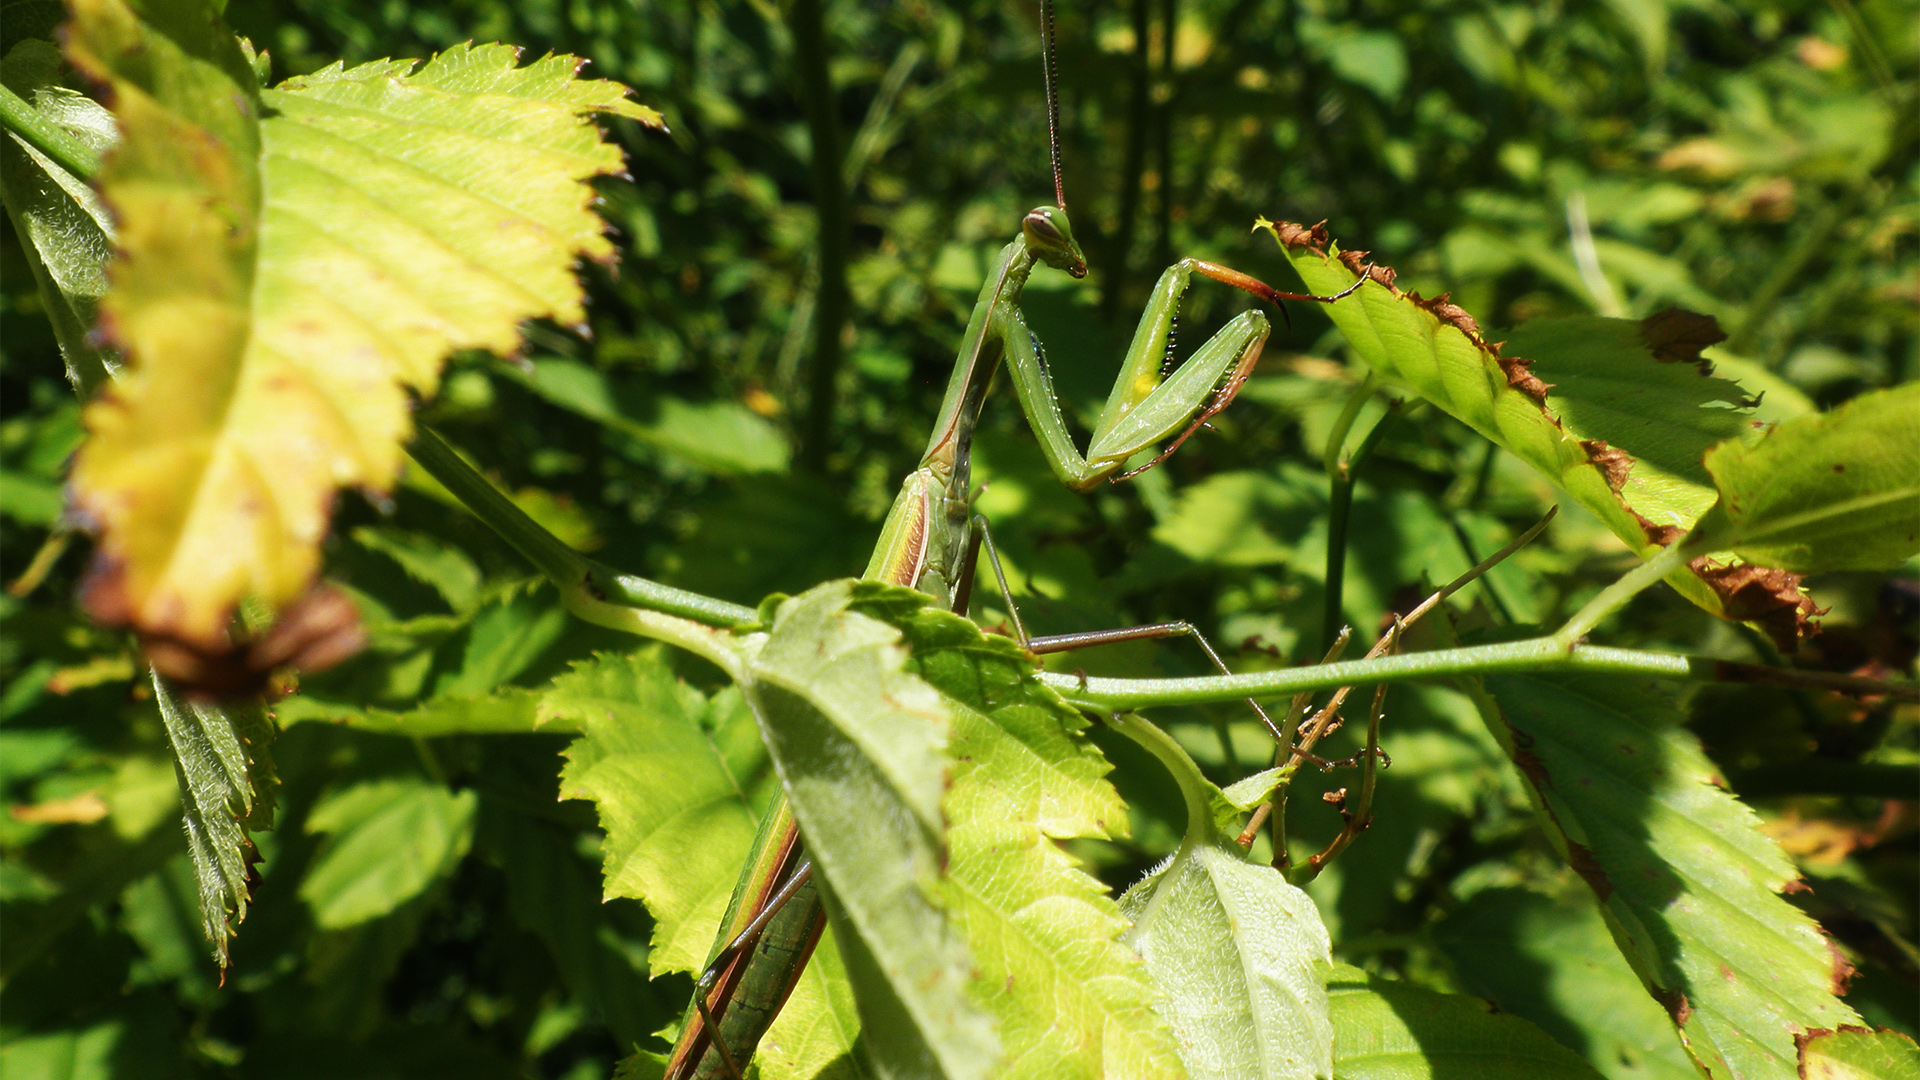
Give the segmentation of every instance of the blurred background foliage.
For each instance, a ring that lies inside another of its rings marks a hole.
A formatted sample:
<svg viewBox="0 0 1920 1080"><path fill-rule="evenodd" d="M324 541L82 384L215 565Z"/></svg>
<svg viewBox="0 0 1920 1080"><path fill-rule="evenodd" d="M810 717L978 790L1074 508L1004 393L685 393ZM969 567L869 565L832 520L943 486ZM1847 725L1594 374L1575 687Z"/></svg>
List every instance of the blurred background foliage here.
<svg viewBox="0 0 1920 1080"><path fill-rule="evenodd" d="M200 934L164 732L127 642L73 613L86 544L61 530L61 471L81 432L52 339L9 229L0 367L0 546L5 563L0 832L0 1070L11 1076L596 1076L677 1016L687 980L646 981L648 918L632 902L598 903L598 833L587 805L555 801L561 733L529 733L533 691L575 659L632 642L569 621L516 558L416 473L391 497L341 497L328 572L361 603L373 646L280 707L278 823L259 839L261 884L223 980ZM1531 316L1592 312L1636 318L1676 304L1721 320L1720 367L1787 413L1915 378L1920 277L1918 8L1908 0L1833 3L1134 0L1059 12L1066 189L1092 277L1035 274L1026 304L1073 418L1095 409L1154 276L1178 256L1202 255L1297 289L1254 217L1318 221L1428 295L1447 291L1493 333ZM614 273L589 266L590 327L533 326L521 358L459 357L421 413L553 530L610 563L743 603L860 571L897 484L918 457L986 265L1028 207L1050 199L1035 5L1021 1L639 0L281 0L232 6L234 26L272 56L274 77L492 39L583 56L668 115L670 136L616 122L633 178L600 184L624 260ZM1160 470L1082 498L1055 485L1007 393L989 407L976 450L983 497L1032 626L1051 632L1182 616L1210 629L1242 667L1308 661L1321 650L1328 489L1320 450L1355 379L1323 314L1296 304L1239 402ZM1390 693L1379 821L1314 887L1343 958L1438 987L1482 994L1541 1024L1615 1078L1690 1076L1660 1012L1634 984L1585 896L1529 824L1525 800L1465 699L1438 687ZM1860 971L1848 1000L1872 1022L1912 1031L1916 1014L1915 714L1792 692L1713 686L1688 697L1695 730L1815 885L1797 895ZM1356 491L1343 611L1364 636L1421 584L1449 579L1539 516L1551 491L1444 415L1391 416ZM1461 633L1556 621L1631 562L1597 523L1572 510L1538 543L1461 597ZM1812 582L1828 627L1795 661L1836 670L1912 672L1920 593L1912 566L1892 579L1840 574ZM1109 881L1126 883L1178 835L1178 801L1140 754L1112 745L1117 781L1138 809L1133 840L1081 851ZM1612 641L1777 662L1763 639L1651 594L1604 633ZM1261 765L1270 751L1242 712L1160 716L1221 779ZM1066 668L1202 671L1184 650L1133 646L1062 660ZM1181 313L1189 343L1245 304L1203 283ZM57 22L57 6L9 3L6 45ZM1296 794L1298 844L1323 843L1338 823Z"/></svg>

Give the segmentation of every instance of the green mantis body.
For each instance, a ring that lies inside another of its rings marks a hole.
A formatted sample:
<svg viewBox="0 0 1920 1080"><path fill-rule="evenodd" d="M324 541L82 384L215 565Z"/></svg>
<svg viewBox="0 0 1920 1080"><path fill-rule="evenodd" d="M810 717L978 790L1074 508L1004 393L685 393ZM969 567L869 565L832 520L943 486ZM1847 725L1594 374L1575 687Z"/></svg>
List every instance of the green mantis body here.
<svg viewBox="0 0 1920 1080"><path fill-rule="evenodd" d="M1161 275L1084 455L1066 430L1039 347L1019 307L1024 284L1039 262L1082 278L1088 270L1062 208L1042 206L1027 213L1016 238L1002 250L974 308L933 433L918 467L903 483L864 577L917 588L964 615L981 533L971 508L970 443L987 391L1003 360L1045 456L1062 483L1083 491L1120 472L1128 459L1168 437L1174 442L1142 469L1158 462L1231 401L1259 356L1270 327L1265 316L1255 310L1238 315L1169 376L1162 375L1179 302L1195 272L1273 301L1338 299L1282 293L1232 269L1195 259L1183 260ZM671 1080L737 1078L797 980L824 923L821 897L801 854L796 827L782 800L771 810L734 897L667 1074Z"/></svg>

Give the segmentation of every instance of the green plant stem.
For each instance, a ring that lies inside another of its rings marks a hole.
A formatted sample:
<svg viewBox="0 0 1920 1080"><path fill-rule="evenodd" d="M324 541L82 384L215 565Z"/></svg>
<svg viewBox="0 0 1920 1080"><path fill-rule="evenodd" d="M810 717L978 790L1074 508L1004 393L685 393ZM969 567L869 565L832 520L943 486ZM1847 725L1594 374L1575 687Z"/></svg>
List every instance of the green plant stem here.
<svg viewBox="0 0 1920 1080"><path fill-rule="evenodd" d="M1160 882L1132 927L1122 935L1122 942L1132 948L1151 923L1167 891L1163 884L1175 881L1198 845L1217 841L1218 833L1213 820L1212 797L1216 789L1205 778L1185 750L1166 732L1143 718L1128 712L1107 717L1108 725L1152 754L1168 771L1181 789L1188 816L1187 828L1179 848L1159 876Z"/></svg>
<svg viewBox="0 0 1920 1080"><path fill-rule="evenodd" d="M1640 592L1650 587L1683 565L1691 553L1686 537L1670 544L1657 555L1621 577L1592 598L1552 638L1570 649L1605 617L1624 605Z"/></svg>
<svg viewBox="0 0 1920 1080"><path fill-rule="evenodd" d="M599 609L620 609L647 614L658 613L710 627L731 628L757 623L756 610L619 572L581 555L534 521L430 429L422 427L409 447L410 456L469 509L556 584L572 606L581 605L580 614L598 623L658 636L633 624L633 617Z"/></svg>
<svg viewBox="0 0 1920 1080"><path fill-rule="evenodd" d="M1705 681L1726 681L1800 686L1858 694L1882 694L1899 701L1920 702L1920 687L1910 684L1745 665L1703 657L1590 645L1565 646L1557 637L1542 637L1513 642L1233 675L1160 679L1116 679L1040 671L1036 677L1074 704L1105 711L1220 702L1247 697L1273 697L1343 686L1518 671L1566 671Z"/></svg>
<svg viewBox="0 0 1920 1080"><path fill-rule="evenodd" d="M1577 646L1569 651L1553 636L1520 641L1235 675L1155 679L1082 678L1073 674L1040 672L1037 677L1071 701L1108 711L1221 701L1250 696L1265 698L1350 685L1514 671L1549 670L1583 671L1682 679L1714 677L1715 661L1663 653L1596 646Z"/></svg>
<svg viewBox="0 0 1920 1080"><path fill-rule="evenodd" d="M1351 426L1377 386L1370 374L1354 391L1336 421L1325 451L1324 460L1330 483L1330 497L1321 646L1323 650L1330 646L1344 625L1344 575L1348 529L1357 470L1371 454L1398 409L1397 400L1344 461L1339 456Z"/></svg>
<svg viewBox="0 0 1920 1080"><path fill-rule="evenodd" d="M65 130L54 123L9 88L0 84L0 124L81 181L91 181L100 168L100 156Z"/></svg>

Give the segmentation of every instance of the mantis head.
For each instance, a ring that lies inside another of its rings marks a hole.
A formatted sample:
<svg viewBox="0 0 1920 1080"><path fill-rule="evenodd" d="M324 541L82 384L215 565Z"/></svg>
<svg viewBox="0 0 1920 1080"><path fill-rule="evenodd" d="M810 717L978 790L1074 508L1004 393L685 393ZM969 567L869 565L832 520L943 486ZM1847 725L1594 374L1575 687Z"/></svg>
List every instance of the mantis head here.
<svg viewBox="0 0 1920 1080"><path fill-rule="evenodd" d="M1028 212L1022 222L1022 232L1028 247L1037 259L1078 279L1087 275L1087 265L1081 251L1073 238L1070 225L1064 208L1053 206L1040 206Z"/></svg>

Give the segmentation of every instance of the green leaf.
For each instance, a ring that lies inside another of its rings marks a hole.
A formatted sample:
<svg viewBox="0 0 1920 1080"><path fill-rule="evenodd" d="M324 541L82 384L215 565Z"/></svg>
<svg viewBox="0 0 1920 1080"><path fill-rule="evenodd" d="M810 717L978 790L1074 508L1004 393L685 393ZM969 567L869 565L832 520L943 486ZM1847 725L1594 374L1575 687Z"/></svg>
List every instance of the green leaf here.
<svg viewBox="0 0 1920 1080"><path fill-rule="evenodd" d="M147 23L118 0L80 0L67 41L74 63L109 87L125 138L98 178L121 232L103 315L130 366L86 411L91 433L73 469L76 501L100 523L100 585L86 597L95 616L210 648L219 645L232 606L250 595L278 608L303 593L314 575L336 487L390 488L410 426L409 391L432 393L444 355L459 347L514 352L522 320L544 316L574 325L583 319L575 258L612 259L586 178L621 169L621 154L581 115L603 111L655 123L616 83L574 80L578 60L555 55L521 68L507 46L457 47L419 67L409 60L330 68L265 91L232 35L207 10L155 8Z"/></svg>
<svg viewBox="0 0 1920 1080"><path fill-rule="evenodd" d="M1431 931L1434 941L1450 960L1461 987L1537 1025L1616 1080L1696 1080L1698 1074L1675 1039L1667 1016L1650 998L1622 957L1585 889L1568 896L1551 896L1522 887L1488 888L1468 896Z"/></svg>
<svg viewBox="0 0 1920 1080"><path fill-rule="evenodd" d="M1890 570L1920 551L1920 382L1855 397L1830 413L1803 416L1780 423L1756 441L1728 440L1708 451L1704 465L1720 488L1721 500L1713 519L1702 528L1713 549L1730 549L1749 561L1800 571Z"/></svg>
<svg viewBox="0 0 1920 1080"><path fill-rule="evenodd" d="M1673 309L1637 321L1586 317L1530 321L1491 344L1471 315L1443 297L1430 300L1391 287L1392 270L1376 266L1373 283L1326 309L1357 355L1392 387L1425 399L1521 459L1602 520L1612 532L1645 559L1692 527L1714 502L1712 483L1699 461L1706 450L1741 431L1754 405L1736 384L1714 377L1699 350L1724 338L1711 318ZM1764 566L1738 577L1694 567L1677 571L1667 580L1693 602L1717 614L1770 626L1783 646L1790 644L1811 607L1777 568ZM1351 284L1364 263L1356 253L1339 251L1323 230L1280 224L1273 231L1311 291L1331 294ZM1765 574L1777 588L1741 591L1751 574Z"/></svg>
<svg viewBox="0 0 1920 1080"><path fill-rule="evenodd" d="M592 800L605 830L605 896L642 899L656 921L649 966L655 973L702 970L739 871L751 847L761 812L772 794L774 777L742 694L728 689L710 699L676 679L655 650L623 656L598 655L558 678L538 703L541 721L573 723L584 734L567 749L561 797Z"/></svg>
<svg viewBox="0 0 1920 1080"><path fill-rule="evenodd" d="M1248 776L1222 789L1212 800L1215 827L1221 827L1250 811L1266 800L1290 772L1286 766L1277 766Z"/></svg>
<svg viewBox="0 0 1920 1080"><path fill-rule="evenodd" d="M1595 1080L1601 1075L1523 1018L1499 1013L1482 1000L1440 993L1366 974L1343 964L1333 970L1326 987L1333 1032L1333 1078L1337 1080Z"/></svg>
<svg viewBox="0 0 1920 1080"><path fill-rule="evenodd" d="M1660 687L1598 676L1504 675L1486 678L1480 702L1489 726L1526 778L1553 843L1594 891L1615 941L1640 979L1679 1029L1690 1054L1711 1075L1759 1078L1795 1076L1793 1032L1857 1022L1857 1017L1833 995L1841 963L1816 925L1777 894L1797 877L1789 860L1759 829L1754 813L1714 784L1715 771L1685 729L1669 693Z"/></svg>
<svg viewBox="0 0 1920 1080"><path fill-rule="evenodd" d="M251 891L251 867L258 857L247 830L272 827L275 776L270 750L274 730L258 701L212 706L181 697L162 677L154 676L155 697L173 750L184 810L188 845L197 879L202 925L217 961L224 968L228 961L228 941L247 914Z"/></svg>
<svg viewBox="0 0 1920 1080"><path fill-rule="evenodd" d="M1187 845L1121 897L1121 910L1137 923L1129 937L1167 998L1159 1005L1180 1042L1181 1055L1192 1077L1226 1080L1306 1080L1331 1076L1334 1032L1329 1020L1326 979L1330 963L1330 940L1312 901L1271 867L1248 862L1227 844L1216 842Z"/></svg>
<svg viewBox="0 0 1920 1080"><path fill-rule="evenodd" d="M640 393L634 388L616 386L607 373L575 361L543 357L524 378L534 391L553 403L722 476L761 472L784 472L789 464L786 439L772 423L738 402L692 403L671 394Z"/></svg>
<svg viewBox="0 0 1920 1080"><path fill-rule="evenodd" d="M940 803L946 785L948 707L933 689L904 670L907 655L897 629L848 608L856 583L838 580L780 604L771 630L748 659L747 692L825 888L828 914L857 994L867 1054L881 1077L984 1077L1000 1055L991 1022L968 997L971 962L955 922L937 901L945 858Z"/></svg>
<svg viewBox="0 0 1920 1080"><path fill-rule="evenodd" d="M32 272L66 364L69 379L84 395L108 373L108 367L98 348L88 340L101 296L107 291L105 265L115 237L111 218L91 187L36 150L11 131L0 143L0 193ZM119 137L111 114L96 102L59 85L61 64L58 48L47 40L27 39L15 46L0 63L0 81L33 104L34 109L93 151L104 153Z"/></svg>
<svg viewBox="0 0 1920 1080"><path fill-rule="evenodd" d="M1877 1031L1851 1026L1838 1030L1812 1033L1802 1042L1802 1080L1920 1080L1920 1049L1911 1037L1884 1028Z"/></svg>
<svg viewBox="0 0 1920 1080"><path fill-rule="evenodd" d="M1126 808L1105 778L1110 765L1083 735L1087 720L1033 678L1033 662L1011 639L985 635L971 622L924 605L920 594L868 585L861 589L873 602L856 605L902 627L913 650L912 668L945 696L955 719L950 751L955 763L945 809L950 822L950 892L976 966L975 995L997 1018L1007 1061L1019 1063L1014 1075L1100 1077L1167 1077L1181 1074L1180 1057L1171 1033L1154 1011L1155 987L1137 957L1116 940L1128 924L1099 882L1084 873L1052 840L1105 836L1126 828ZM911 613L881 607L904 600Z"/></svg>
<svg viewBox="0 0 1920 1080"><path fill-rule="evenodd" d="M399 710L360 706L303 695L293 695L274 706L275 719L283 725L321 720L371 732L424 738L460 734L510 734L531 732L543 724L538 712L541 692L519 687L508 687L491 694L477 695L452 694L435 696L412 708ZM547 730L556 732L575 730L574 722L563 720L548 726Z"/></svg>
<svg viewBox="0 0 1920 1080"><path fill-rule="evenodd" d="M312 910L317 924L326 929L344 929L388 914L452 872L471 846L478 796L471 790L454 791L416 777L363 782L331 794L319 802L306 819L307 832L329 834L299 888L299 894Z"/></svg>
<svg viewBox="0 0 1920 1080"><path fill-rule="evenodd" d="M469 611L479 603L482 576L477 566L463 551L429 535L363 526L353 530L351 535L355 542L389 557L412 578L433 588L456 614Z"/></svg>

